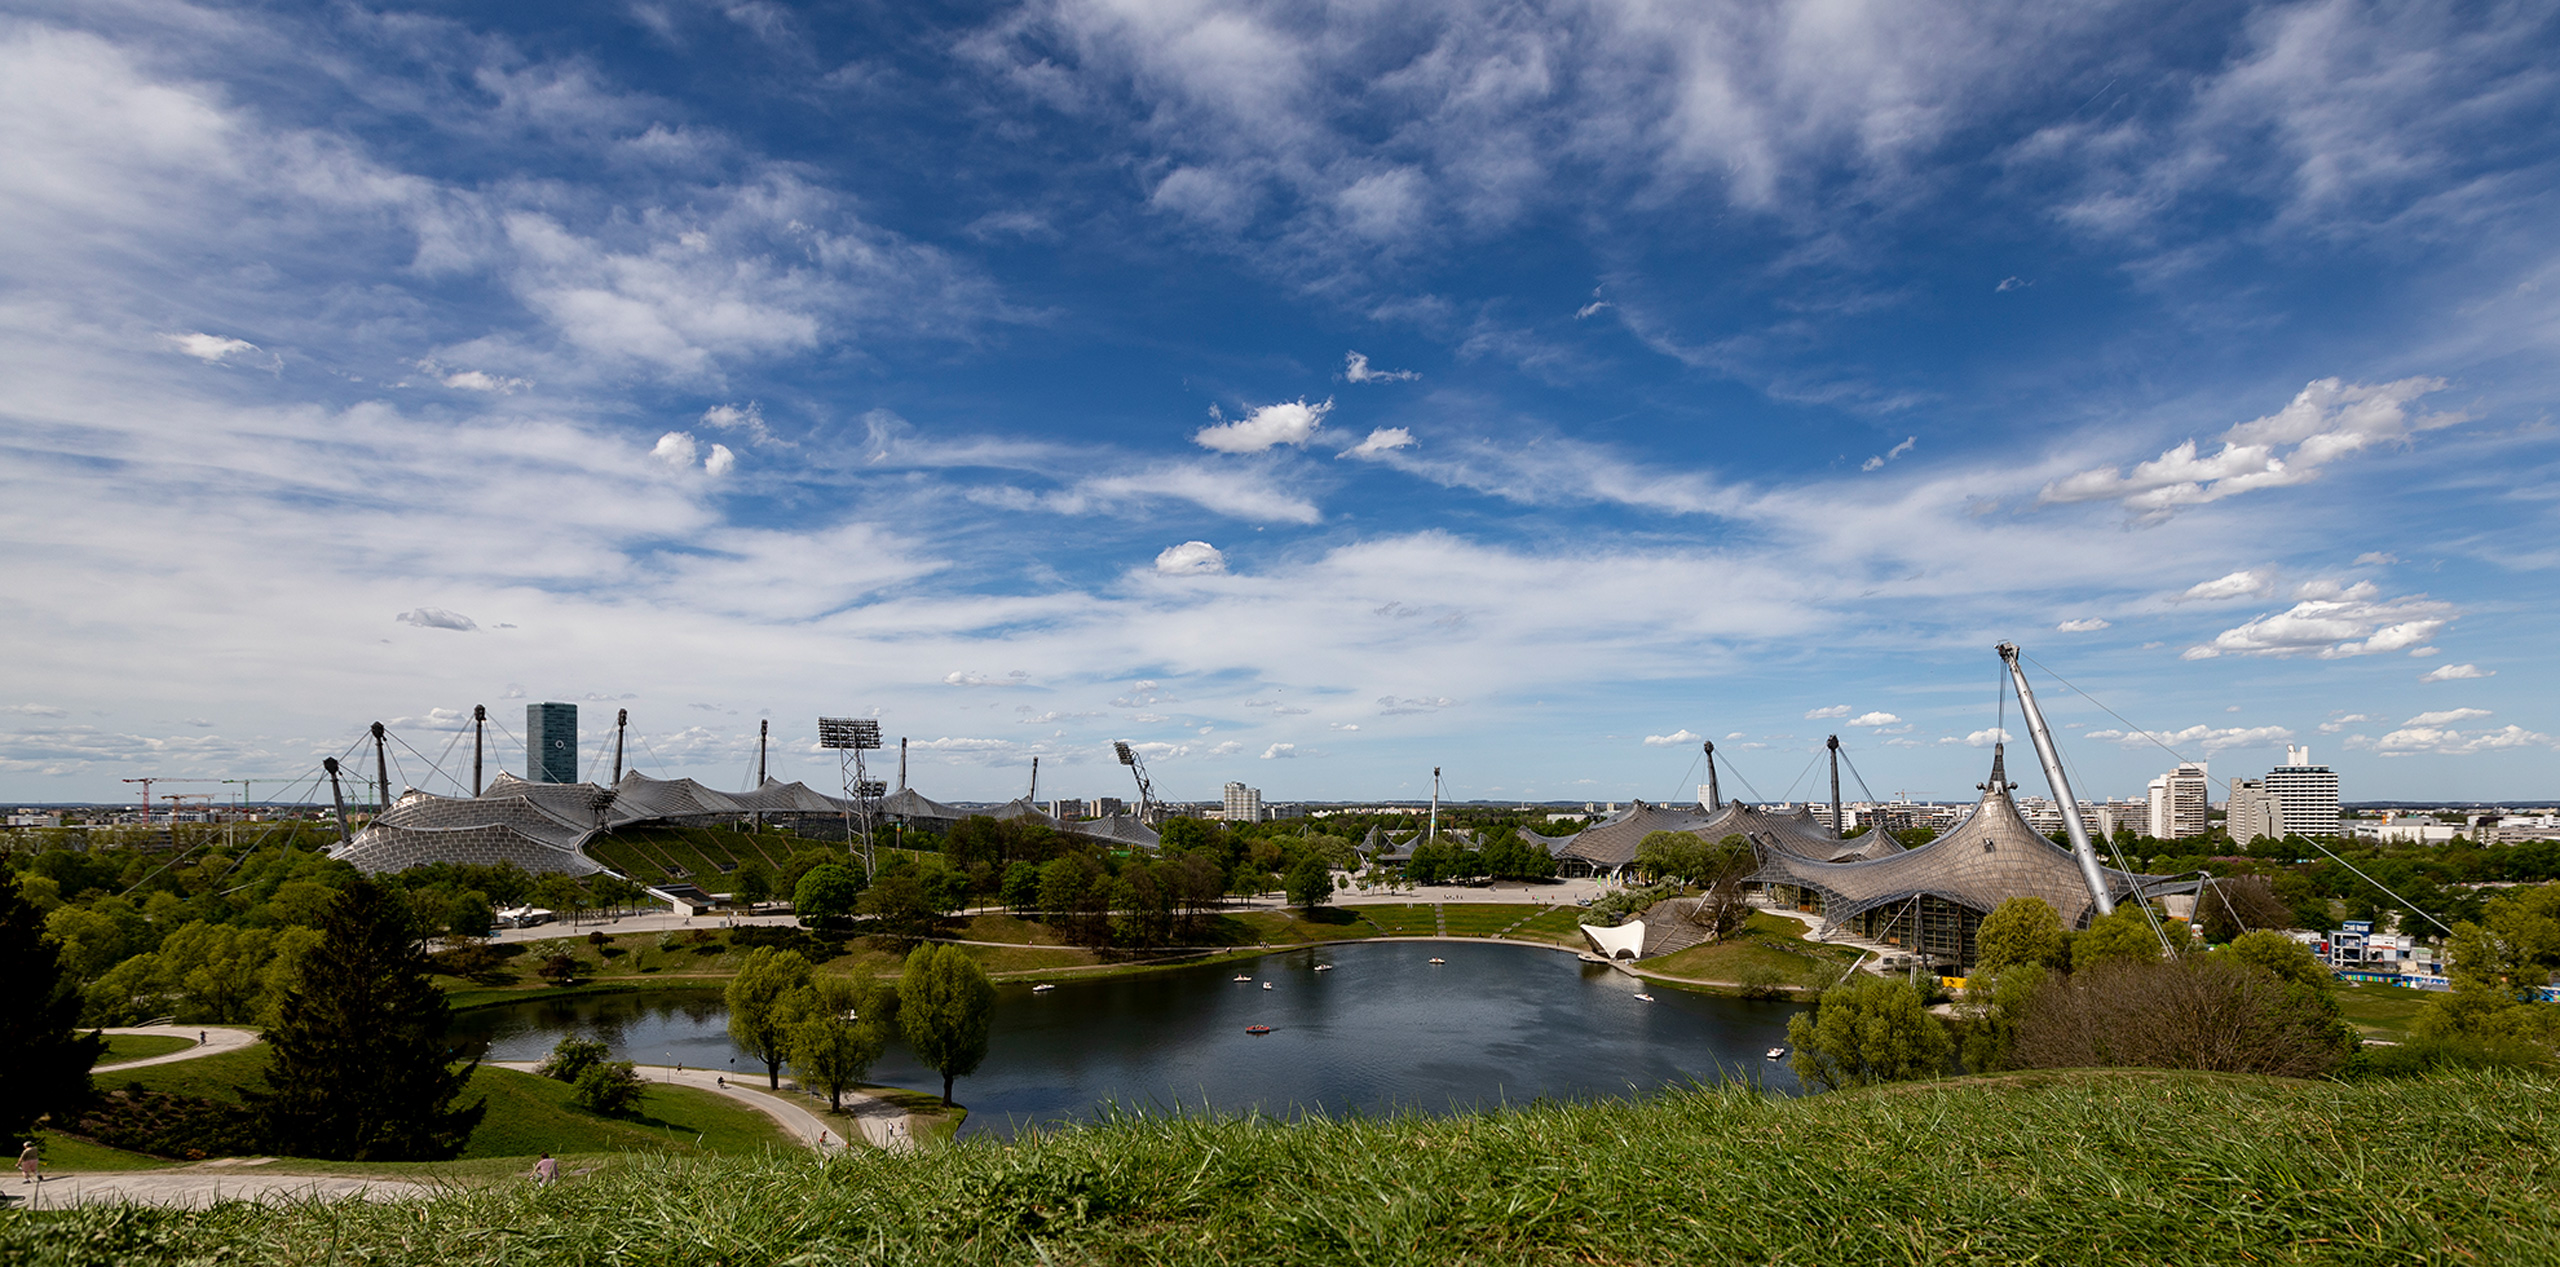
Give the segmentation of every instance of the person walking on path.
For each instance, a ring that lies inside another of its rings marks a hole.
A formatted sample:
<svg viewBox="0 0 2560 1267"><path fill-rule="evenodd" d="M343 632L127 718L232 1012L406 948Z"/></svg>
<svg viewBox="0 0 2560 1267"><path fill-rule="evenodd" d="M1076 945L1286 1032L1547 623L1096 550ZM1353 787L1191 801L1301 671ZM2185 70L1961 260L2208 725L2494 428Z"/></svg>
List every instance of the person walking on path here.
<svg viewBox="0 0 2560 1267"><path fill-rule="evenodd" d="M25 1141L18 1162L18 1168L21 1172L25 1183L41 1183L40 1171L41 1161L38 1144L33 1139Z"/></svg>
<svg viewBox="0 0 2560 1267"><path fill-rule="evenodd" d="M556 1182L558 1171L558 1161L545 1151L540 1156L533 1170L533 1175L538 1186L549 1186Z"/></svg>

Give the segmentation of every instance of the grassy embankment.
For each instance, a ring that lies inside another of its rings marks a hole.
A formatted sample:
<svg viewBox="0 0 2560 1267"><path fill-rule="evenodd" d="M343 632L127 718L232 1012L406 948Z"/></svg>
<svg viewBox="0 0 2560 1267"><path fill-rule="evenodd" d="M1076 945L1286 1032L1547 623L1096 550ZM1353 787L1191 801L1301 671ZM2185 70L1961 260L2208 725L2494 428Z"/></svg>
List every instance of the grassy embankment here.
<svg viewBox="0 0 2560 1267"><path fill-rule="evenodd" d="M2440 996L2429 992L2388 985L2340 981L2336 985L2336 997L2347 1020L2356 1025L2366 1039L2398 1043L2409 1042L2413 1036L2409 1025L2429 1000Z"/></svg>
<svg viewBox="0 0 2560 1267"><path fill-rule="evenodd" d="M193 1040L169 1035L107 1034L107 1047L97 1062L102 1065L145 1059L169 1054L197 1046Z"/></svg>
<svg viewBox="0 0 2560 1267"><path fill-rule="evenodd" d="M2515 1072L2345 1084L2147 1071L2096 1071L1960 1079L1788 1100L1728 1088L1674 1093L1645 1101L1533 1106L1481 1116L1283 1123L1155 1118L919 1153L640 1160L544 1192L512 1184L437 1197L421 1206L230 1205L207 1213L98 1210L0 1222L0 1261L161 1262L202 1254L233 1263L495 1264L636 1261L668 1264L1114 1262L1230 1264L2073 1262L2550 1262L2560 1258L2560 1084Z"/></svg>
<svg viewBox="0 0 2560 1267"><path fill-rule="evenodd" d="M1809 941L1802 922L1756 910L1736 934L1718 942L1704 944L1635 965L1643 974L1677 982L1739 983L1757 970L1778 977L1794 990L1822 989L1835 981L1862 953L1849 947Z"/></svg>
<svg viewBox="0 0 2560 1267"><path fill-rule="evenodd" d="M567 1084L517 1071L485 1067L476 1071L460 1102L486 1098L487 1113L462 1154L463 1159L515 1159L517 1165L543 1151L566 1155L653 1152L704 1155L749 1153L769 1147L793 1148L797 1143L768 1117L726 1096L695 1088L650 1084L636 1117L607 1118L574 1105ZM268 1053L264 1043L195 1059L102 1074L95 1079L102 1089L140 1088L231 1104L239 1103L241 1087L261 1084ZM55 1149L91 1150L82 1164L91 1169L122 1169L168 1163L58 1136L47 1145L52 1166L70 1166ZM283 1168L300 1171L307 1167L295 1162Z"/></svg>

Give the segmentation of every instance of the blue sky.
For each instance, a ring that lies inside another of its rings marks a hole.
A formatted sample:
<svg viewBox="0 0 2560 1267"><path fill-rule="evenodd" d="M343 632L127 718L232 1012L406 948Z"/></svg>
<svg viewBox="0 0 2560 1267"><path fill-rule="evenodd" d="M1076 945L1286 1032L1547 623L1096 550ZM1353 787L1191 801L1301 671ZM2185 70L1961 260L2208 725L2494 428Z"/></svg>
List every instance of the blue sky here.
<svg viewBox="0 0 2560 1267"><path fill-rule="evenodd" d="M0 798L120 797L122 778L297 775L379 717L431 756L476 702L520 734L525 700L587 701L587 732L629 707L642 768L739 786L759 717L773 719L784 772L826 783L812 718L870 710L915 744L915 784L954 800L1018 795L1039 755L1044 793L1118 794L1109 740L1147 743L1160 788L1194 798L1240 778L1277 799L1418 796L1438 764L1456 797L1618 799L1691 795L1697 740L1712 737L1762 798L1805 795L1811 750L1836 731L1877 793L1963 795L1999 725L1992 644L2006 637L2110 710L2050 682L2045 698L2087 795L2132 795L2171 758L2134 731L2243 775L2308 742L2357 798L2554 798L2556 239L2560 23L2547 5L1261 4L215 6L16 2L0 23L0 557L12 613L0 630Z"/></svg>

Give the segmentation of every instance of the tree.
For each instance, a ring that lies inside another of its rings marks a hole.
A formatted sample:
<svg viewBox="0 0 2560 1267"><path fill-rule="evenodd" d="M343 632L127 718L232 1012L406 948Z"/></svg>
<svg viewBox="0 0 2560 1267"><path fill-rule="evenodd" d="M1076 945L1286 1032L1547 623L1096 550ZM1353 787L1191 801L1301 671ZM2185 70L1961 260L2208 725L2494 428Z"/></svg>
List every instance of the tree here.
<svg viewBox="0 0 2560 1267"><path fill-rule="evenodd" d="M732 883L733 897L748 906L751 912L774 894L773 877L761 862L747 862L734 874Z"/></svg>
<svg viewBox="0 0 2560 1267"><path fill-rule="evenodd" d="M844 918L854 913L866 887L861 876L847 865L830 862L812 868L801 876L793 894L794 908L803 926L822 926Z"/></svg>
<svg viewBox="0 0 2560 1267"><path fill-rule="evenodd" d="M1038 864L1025 860L1017 860L1007 864L1001 883L1001 900L1008 910L1018 914L1027 909L1035 907L1039 901L1042 871Z"/></svg>
<svg viewBox="0 0 2560 1267"><path fill-rule="evenodd" d="M2015 1035L2013 1065L2026 1068L2132 1067L2168 1068L2320 1078L2334 1072L2355 1051L2357 1040L2326 993L2294 986L2240 955L2217 953L2165 959L2111 958L2063 977L2049 977L2037 990Z"/></svg>
<svg viewBox="0 0 2560 1267"><path fill-rule="evenodd" d="M879 991L861 999L849 983L829 981L818 987L818 1004L791 1027L791 1064L805 1088L823 1091L829 1098L831 1111L841 1112L841 1095L859 1086L886 1046L877 1020L890 1006Z"/></svg>
<svg viewBox="0 0 2560 1267"><path fill-rule="evenodd" d="M0 882L0 1133L19 1136L47 1114L66 1118L82 1107L90 1093L89 1070L106 1045L102 1036L74 1031L83 996L63 971L58 949L43 940L43 922L16 884Z"/></svg>
<svg viewBox="0 0 2560 1267"><path fill-rule="evenodd" d="M1945 1027L1927 1011L1918 989L1898 978L1863 977L1823 992L1812 1015L1800 1014L1789 1021L1788 1038L1793 1049L1792 1066L1802 1082L1828 1089L1934 1077L1945 1069L1953 1044Z"/></svg>
<svg viewBox="0 0 2560 1267"><path fill-rule="evenodd" d="M574 1084L587 1069L609 1059L611 1049L603 1042L571 1035L558 1039L551 1055L534 1070L537 1075Z"/></svg>
<svg viewBox="0 0 2560 1267"><path fill-rule="evenodd" d="M2560 884L2517 890L2486 902L2481 922L2458 921L2448 942L2453 991L2430 1000L2412 1026L2421 1037L2436 1040L2458 1038L2518 1039L2547 1044L2560 1037L2560 1007L2536 1002L2538 988L2548 982L2555 966L2560 966Z"/></svg>
<svg viewBox="0 0 2560 1267"><path fill-rule="evenodd" d="M763 946L751 952L725 991L728 1033L741 1050L767 1067L769 1088L778 1089L780 1067L790 1058L790 1029L812 1002L814 972L810 962L796 951Z"/></svg>
<svg viewBox="0 0 2560 1267"><path fill-rule="evenodd" d="M2048 903L2037 897L2016 897L2005 900L1982 920L1976 935L1976 957L1972 969L1974 975L1995 976L2012 964L2034 964L2056 967L2069 966L2069 945L2057 913Z"/></svg>
<svg viewBox="0 0 2560 1267"><path fill-rule="evenodd" d="M2208 943L2226 944L2254 930L2292 928L2293 912L2277 893L2272 883L2263 876L2241 876L2210 880L2197 895L2194 914L2196 927Z"/></svg>
<svg viewBox="0 0 2560 1267"><path fill-rule="evenodd" d="M1323 858L1310 854L1292 868L1285 881L1289 902L1312 912L1315 907L1329 902L1335 888L1330 868Z"/></svg>
<svg viewBox="0 0 2560 1267"><path fill-rule="evenodd" d="M445 996L429 981L429 966L397 894L371 879L359 878L342 889L320 915L318 943L300 957L293 985L280 998L275 1021L262 1036L272 1049L263 1087L243 1091L255 1118L261 1121L270 1147L288 1155L342 1160L393 1161L446 1159L458 1155L485 1112L485 1099L457 1109L453 1104L478 1068L476 1059L456 1069L459 1049L445 1038L452 1018Z"/></svg>
<svg viewBox="0 0 2560 1267"><path fill-rule="evenodd" d="M2154 930L2144 910L2136 904L2120 906L2114 913L2094 919L2089 927L2072 940L2070 955L2072 969L2077 973L2099 964L2113 962L2142 962L2160 959L2163 952L2160 934Z"/></svg>
<svg viewBox="0 0 2560 1267"><path fill-rule="evenodd" d="M959 947L926 943L909 955L898 986L900 1026L911 1050L920 1062L943 1074L943 1104L951 1105L954 1078L973 1073L984 1059L989 1046L995 991L979 964Z"/></svg>

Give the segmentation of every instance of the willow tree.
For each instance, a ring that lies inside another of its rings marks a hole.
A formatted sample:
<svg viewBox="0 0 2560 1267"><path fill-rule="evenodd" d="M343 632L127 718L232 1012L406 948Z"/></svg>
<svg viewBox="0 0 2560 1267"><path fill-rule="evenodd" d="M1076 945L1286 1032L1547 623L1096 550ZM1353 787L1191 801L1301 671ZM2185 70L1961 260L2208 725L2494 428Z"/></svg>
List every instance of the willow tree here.
<svg viewBox="0 0 2560 1267"><path fill-rule="evenodd" d="M943 1074L943 1104L951 1105L954 1079L974 1072L983 1061L989 1046L995 990L980 965L958 946L928 942L909 955L898 985L900 1027L917 1060Z"/></svg>

